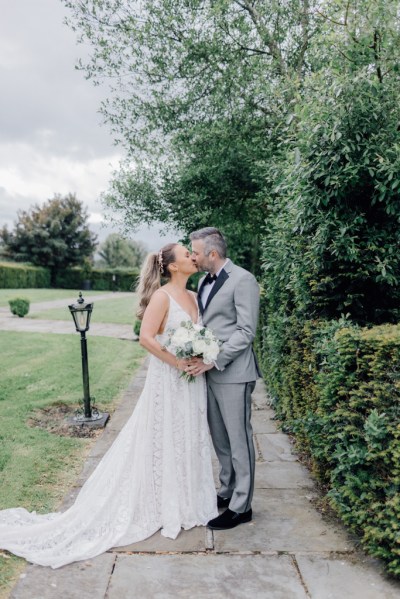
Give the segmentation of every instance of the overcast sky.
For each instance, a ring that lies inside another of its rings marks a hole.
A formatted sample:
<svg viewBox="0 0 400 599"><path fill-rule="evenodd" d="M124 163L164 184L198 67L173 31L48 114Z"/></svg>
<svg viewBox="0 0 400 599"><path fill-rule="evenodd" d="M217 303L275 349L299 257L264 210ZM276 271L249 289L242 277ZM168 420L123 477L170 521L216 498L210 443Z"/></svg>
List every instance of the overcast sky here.
<svg viewBox="0 0 400 599"><path fill-rule="evenodd" d="M77 59L83 52L82 46L76 44L75 34L62 22L68 11L59 0L0 0L0 224L12 226L16 219L18 209L27 209L34 203L42 203L57 193L64 194L74 191L89 209L91 227L103 239L112 229L101 229L102 209L99 199L100 192L106 190L112 170L118 166L122 150L114 146L107 125L102 125L98 110L106 89L93 86L75 67ZM131 236L146 242L151 251L176 238L172 233L160 238L157 228L142 230Z"/></svg>

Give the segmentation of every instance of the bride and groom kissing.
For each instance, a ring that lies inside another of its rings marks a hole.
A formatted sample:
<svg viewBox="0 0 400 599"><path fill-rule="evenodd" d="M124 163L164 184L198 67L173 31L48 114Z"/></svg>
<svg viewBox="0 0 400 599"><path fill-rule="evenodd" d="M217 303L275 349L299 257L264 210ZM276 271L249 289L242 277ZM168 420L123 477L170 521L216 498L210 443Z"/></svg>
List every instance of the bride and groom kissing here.
<svg viewBox="0 0 400 599"><path fill-rule="evenodd" d="M252 519L251 505L254 483L255 456L250 419L252 392L259 373L252 345L258 320L259 288L253 275L228 260L225 239L218 229L207 227L191 233L192 252L180 244L169 244L147 258L140 277L138 317L142 320L140 342L151 354L144 388L134 411L112 445L82 488L73 505L63 513L37 514L18 507L0 511L0 547L37 564L56 568L75 561L92 558L113 547L131 544L151 536L161 529L161 535L175 539L181 530L203 525L215 530L231 529ZM208 327L222 344L214 363L207 364L199 357L179 358L168 343L171 333L185 322ZM210 433L220 467L220 489L216 494L212 471ZM197 295L186 288L188 278L197 271L208 272L200 281ZM220 515L217 508L226 508ZM161 287L161 279L168 281Z"/></svg>

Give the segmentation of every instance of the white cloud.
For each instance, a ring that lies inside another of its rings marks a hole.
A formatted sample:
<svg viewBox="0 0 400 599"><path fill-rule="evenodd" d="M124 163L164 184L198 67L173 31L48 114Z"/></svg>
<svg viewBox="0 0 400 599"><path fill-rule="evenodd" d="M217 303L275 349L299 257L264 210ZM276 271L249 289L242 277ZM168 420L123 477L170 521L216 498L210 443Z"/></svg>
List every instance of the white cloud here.
<svg viewBox="0 0 400 599"><path fill-rule="evenodd" d="M0 226L6 224L12 227L17 217L17 210L27 210L35 203L41 204L58 193L63 195L72 192L87 206L90 217L90 224L101 240L116 229L103 222L102 209L99 199L100 193L107 188L112 171L116 169L122 157L106 126L101 126L101 118L98 112L101 101L107 94L107 88L93 87L75 67L77 60L85 51L84 46L77 46L75 33L62 24L67 12L61 0L20 0L3 2L0 23L0 77L2 83L0 97ZM160 226L143 227L131 237L146 242L150 250L155 250L165 244L178 238L178 234L159 235Z"/></svg>
<svg viewBox="0 0 400 599"><path fill-rule="evenodd" d="M22 51L20 45L13 40L12 39L0 39L0 68L10 71L17 68L28 66L31 61L28 54Z"/></svg>
<svg viewBox="0 0 400 599"><path fill-rule="evenodd" d="M104 218L102 214L98 213L90 213L88 218L88 222L91 224L101 224L104 222Z"/></svg>
<svg viewBox="0 0 400 599"><path fill-rule="evenodd" d="M98 200L100 193L107 189L111 173L119 165L120 155L101 156L85 161L72 159L68 156L51 155L51 153L37 151L36 147L24 143L0 144L0 180L4 195L8 196L15 209L27 209L27 200L31 203L41 203L58 193L62 195L69 193L76 193L78 198L86 204L91 211L98 212L100 207Z"/></svg>

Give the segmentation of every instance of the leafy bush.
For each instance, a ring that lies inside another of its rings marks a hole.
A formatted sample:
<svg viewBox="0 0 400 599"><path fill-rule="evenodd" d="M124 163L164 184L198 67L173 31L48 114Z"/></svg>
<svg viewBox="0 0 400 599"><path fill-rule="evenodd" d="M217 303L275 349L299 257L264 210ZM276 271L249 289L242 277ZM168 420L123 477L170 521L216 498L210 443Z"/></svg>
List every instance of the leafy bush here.
<svg viewBox="0 0 400 599"><path fill-rule="evenodd" d="M50 272L47 268L37 267L21 263L3 262L0 265L0 288L7 288L11 289L18 288L45 288L50 287Z"/></svg>
<svg viewBox="0 0 400 599"><path fill-rule="evenodd" d="M17 298L9 300L10 309L12 313L12 314L16 315L20 317L24 317L29 312L30 302L28 299L22 298Z"/></svg>
<svg viewBox="0 0 400 599"><path fill-rule="evenodd" d="M280 336L285 336L285 321L293 316L303 321L315 318L336 319L345 314L361 325L399 322L400 314L400 227L400 164L399 160L400 134L400 108L397 101L400 85L389 80L379 84L362 73L350 79L328 76L323 81L316 76L305 86L305 99L298 97L294 102L290 123L281 129L281 153L266 174L270 183L268 218L262 243L266 318Z"/></svg>
<svg viewBox="0 0 400 599"><path fill-rule="evenodd" d="M283 352L280 339L272 349L272 356L280 356L270 363L268 355L264 354L263 366L278 398L278 411L285 419L285 425L295 431L299 444L312 455L314 470L330 488L328 495L332 504L347 525L359 534L366 549L372 554L385 560L390 573L400 576L400 459L400 325L383 325L370 328L361 328L342 319L338 321L310 321L302 325L298 322L287 322L287 337L290 341L285 342ZM264 343L272 340L264 337ZM279 370L279 376L271 370Z"/></svg>

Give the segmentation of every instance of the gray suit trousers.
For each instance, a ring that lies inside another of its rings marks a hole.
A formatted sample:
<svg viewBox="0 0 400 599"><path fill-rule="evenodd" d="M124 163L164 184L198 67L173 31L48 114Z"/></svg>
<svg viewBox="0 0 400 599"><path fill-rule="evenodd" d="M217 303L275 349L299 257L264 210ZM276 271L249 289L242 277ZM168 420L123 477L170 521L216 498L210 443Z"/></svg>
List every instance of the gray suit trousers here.
<svg viewBox="0 0 400 599"><path fill-rule="evenodd" d="M229 383L217 384L207 377L208 413L208 420L213 444L220 463L220 480L221 484L218 494L222 497L231 498L229 509L235 512L242 513L250 509L254 489L255 455L250 418L251 414L251 394L255 386L255 381L244 383Z"/></svg>

